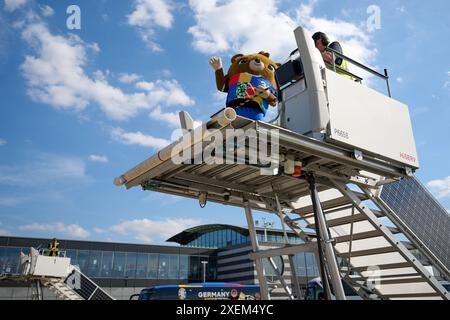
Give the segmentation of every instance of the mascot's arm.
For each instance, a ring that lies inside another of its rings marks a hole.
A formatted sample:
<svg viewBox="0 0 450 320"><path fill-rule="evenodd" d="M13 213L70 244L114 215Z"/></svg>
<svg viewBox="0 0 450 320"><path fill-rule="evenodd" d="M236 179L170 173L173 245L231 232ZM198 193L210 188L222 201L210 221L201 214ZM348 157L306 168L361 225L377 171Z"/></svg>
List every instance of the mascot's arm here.
<svg viewBox="0 0 450 320"><path fill-rule="evenodd" d="M267 99L267 100L269 104L269 105L274 106L278 105L277 104L277 97L271 93L270 93L268 98Z"/></svg>
<svg viewBox="0 0 450 320"><path fill-rule="evenodd" d="M226 79L223 70L224 69L220 69L215 71L216 83L217 89L222 92L227 92L226 87L225 89Z"/></svg>
<svg viewBox="0 0 450 320"><path fill-rule="evenodd" d="M261 86L259 86L256 90L256 94L263 98L264 99L272 106L276 106L277 102L277 98L275 94L272 92L275 92L273 88L269 88Z"/></svg>
<svg viewBox="0 0 450 320"><path fill-rule="evenodd" d="M226 78L223 71L222 62L221 58L213 57L211 57L209 62L215 72L216 82L217 89L222 92L226 92L228 91L225 87L226 82Z"/></svg>

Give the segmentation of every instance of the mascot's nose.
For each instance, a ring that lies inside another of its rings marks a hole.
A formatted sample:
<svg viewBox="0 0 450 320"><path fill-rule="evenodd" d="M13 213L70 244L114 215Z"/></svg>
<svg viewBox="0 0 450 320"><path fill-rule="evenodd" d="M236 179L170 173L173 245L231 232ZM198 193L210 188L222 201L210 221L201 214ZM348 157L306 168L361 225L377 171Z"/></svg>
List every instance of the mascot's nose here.
<svg viewBox="0 0 450 320"><path fill-rule="evenodd" d="M265 67L263 61L260 59L256 58L252 60L251 60L249 64L250 69L254 72L259 73L264 70Z"/></svg>

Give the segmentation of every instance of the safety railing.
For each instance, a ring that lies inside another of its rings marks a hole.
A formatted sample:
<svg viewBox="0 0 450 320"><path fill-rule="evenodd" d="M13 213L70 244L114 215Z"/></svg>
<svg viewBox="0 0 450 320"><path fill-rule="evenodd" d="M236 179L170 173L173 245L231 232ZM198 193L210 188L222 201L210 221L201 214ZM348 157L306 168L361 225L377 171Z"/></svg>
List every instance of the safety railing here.
<svg viewBox="0 0 450 320"><path fill-rule="evenodd" d="M391 93L389 81L389 77L387 69L384 69L384 74L381 73L353 59L352 59L345 55L337 51L330 48L326 48L326 51L331 52L333 57L332 64L326 64L331 67L335 72L338 71L354 78L357 82L362 82L363 78L360 77L336 65L336 58L340 58L351 64L356 66L361 69L379 78L380 78L386 82L387 90L389 97L391 97Z"/></svg>
<svg viewBox="0 0 450 320"><path fill-rule="evenodd" d="M52 250L48 249L39 249L39 254L45 256L52 256L51 253ZM66 251L62 250L58 250L57 253L57 257L66 257Z"/></svg>

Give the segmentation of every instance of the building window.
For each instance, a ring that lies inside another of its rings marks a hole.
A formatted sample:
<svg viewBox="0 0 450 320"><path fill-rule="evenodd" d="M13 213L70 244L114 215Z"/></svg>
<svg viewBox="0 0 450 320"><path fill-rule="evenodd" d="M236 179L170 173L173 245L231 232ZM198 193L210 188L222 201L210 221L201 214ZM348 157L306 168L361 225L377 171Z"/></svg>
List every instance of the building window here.
<svg viewBox="0 0 450 320"><path fill-rule="evenodd" d="M215 247L219 247L218 244L218 231L214 231L213 234L213 243Z"/></svg>
<svg viewBox="0 0 450 320"><path fill-rule="evenodd" d="M89 261L88 265L87 274L90 277L99 277L100 273L102 256L102 252L100 251L91 251L89 257Z"/></svg>
<svg viewBox="0 0 450 320"><path fill-rule="evenodd" d="M307 273L308 277L315 277L319 276L319 274L318 269L316 264L315 259L314 253L308 252L306 252L305 254Z"/></svg>
<svg viewBox="0 0 450 320"><path fill-rule="evenodd" d="M179 275L179 255L169 255L169 270L168 275L169 279L178 279Z"/></svg>
<svg viewBox="0 0 450 320"><path fill-rule="evenodd" d="M200 280L201 269L200 268L200 261L198 256L190 256L189 259L189 272L188 279L191 281L196 281Z"/></svg>
<svg viewBox="0 0 450 320"><path fill-rule="evenodd" d="M71 259L70 262L72 265L77 265L77 250L68 249L70 250L65 250L66 252L66 257L70 258Z"/></svg>
<svg viewBox="0 0 450 320"><path fill-rule="evenodd" d="M113 252L108 251L104 251L102 256L102 260L100 270L100 277L109 278L107 277L112 277L113 263Z"/></svg>
<svg viewBox="0 0 450 320"><path fill-rule="evenodd" d="M179 258L179 279L182 280L186 280L188 279L189 271L189 256L185 255L180 255Z"/></svg>
<svg viewBox="0 0 450 320"><path fill-rule="evenodd" d="M126 258L126 254L122 252L114 252L113 263L112 277L117 278L123 278L124 276L125 264Z"/></svg>
<svg viewBox="0 0 450 320"><path fill-rule="evenodd" d="M158 278L161 279L177 279L178 277L178 255L162 254L160 254L159 265L159 271Z"/></svg>
<svg viewBox="0 0 450 320"><path fill-rule="evenodd" d="M151 279L157 279L158 277L159 256L159 254L154 253L150 253L148 259L148 270L147 277Z"/></svg>
<svg viewBox="0 0 450 320"><path fill-rule="evenodd" d="M136 274L136 269L137 253L132 252L128 252L126 255L126 259L125 276L129 278L135 278Z"/></svg>
<svg viewBox="0 0 450 320"><path fill-rule="evenodd" d="M306 263L305 254L303 253L299 253L295 255L295 264L298 276L306 277L308 276L306 270Z"/></svg>
<svg viewBox="0 0 450 320"><path fill-rule="evenodd" d="M1 248L0 251L0 273L2 273L13 274L18 273L18 269L20 256L21 248L9 247L5 247L7 248Z"/></svg>
<svg viewBox="0 0 450 320"><path fill-rule="evenodd" d="M88 273L89 257L89 251L87 250L78 250L77 259L77 263L81 271L82 272L87 274Z"/></svg>
<svg viewBox="0 0 450 320"><path fill-rule="evenodd" d="M148 254L146 253L139 253L137 254L136 271L136 278L142 279L146 278L147 274L148 260Z"/></svg>

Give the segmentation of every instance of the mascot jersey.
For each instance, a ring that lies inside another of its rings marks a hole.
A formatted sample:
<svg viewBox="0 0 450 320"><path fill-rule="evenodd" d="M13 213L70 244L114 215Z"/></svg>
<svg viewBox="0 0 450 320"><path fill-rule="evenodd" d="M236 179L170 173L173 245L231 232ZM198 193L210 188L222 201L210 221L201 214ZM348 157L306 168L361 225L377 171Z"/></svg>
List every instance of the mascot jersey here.
<svg viewBox="0 0 450 320"><path fill-rule="evenodd" d="M227 84L228 93L226 105L235 109L237 114L240 116L255 120L262 120L266 114L269 106L267 100L255 94L257 87L262 86L268 88L273 95L277 96L277 92L269 80L261 76L247 73L241 73L231 76Z"/></svg>

